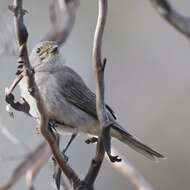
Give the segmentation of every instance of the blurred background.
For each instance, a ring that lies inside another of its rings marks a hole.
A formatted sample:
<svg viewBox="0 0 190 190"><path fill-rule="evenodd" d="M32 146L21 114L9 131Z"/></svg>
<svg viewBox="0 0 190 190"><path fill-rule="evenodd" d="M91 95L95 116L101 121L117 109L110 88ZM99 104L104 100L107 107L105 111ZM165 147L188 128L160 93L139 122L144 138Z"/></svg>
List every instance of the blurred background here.
<svg viewBox="0 0 190 190"><path fill-rule="evenodd" d="M168 159L155 164L119 142L113 141L114 145L147 180L155 190L185 190L190 188L190 144L189 140L190 132L190 45L188 40L174 29L159 16L148 0L109 0L109 14L103 44L103 54L108 60L105 79L106 83L106 101L114 109L121 124L133 134L147 144L164 154ZM0 127L5 127L29 148L23 149L23 145L13 145L0 132L0 184L4 184L17 164L21 162L27 154L32 150L42 141L42 137L36 133L36 122L21 113L16 112L14 121L5 110L4 88L12 82L16 68L16 61L17 55L1 51L0 60ZM93 37L97 14L97 1L81 0L74 28L68 40L61 51L68 65L80 74L91 89L95 89L91 57ZM29 14L24 18L29 32L29 46L30 50L44 35L50 27L48 11L49 0L38 0L38 2L28 0L23 3ZM71 164L77 170L81 177L85 175L95 151L95 145L87 145L83 142L87 137L81 134L74 142L68 152ZM114 170L110 164L105 161L96 182L96 189L117 189L122 190L133 189L126 178ZM8 3L12 1L0 0L0 45L6 41L10 41L9 46L14 47L14 36L12 19L11 15L7 10ZM36 178L35 185L37 189L53 189L50 184L52 180L52 168L51 159ZM170 0L177 10L186 15L189 13L190 1L186 0ZM24 177L13 189L18 190L26 188Z"/></svg>

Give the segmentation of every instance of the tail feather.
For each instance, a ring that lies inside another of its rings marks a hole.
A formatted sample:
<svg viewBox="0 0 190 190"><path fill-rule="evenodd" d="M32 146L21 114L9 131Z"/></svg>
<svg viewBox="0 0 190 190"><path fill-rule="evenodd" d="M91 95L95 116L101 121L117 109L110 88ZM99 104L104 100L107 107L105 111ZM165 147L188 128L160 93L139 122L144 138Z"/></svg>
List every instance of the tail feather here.
<svg viewBox="0 0 190 190"><path fill-rule="evenodd" d="M119 140L124 143L128 145L132 148L138 152L142 154L148 158L152 160L164 159L165 157L163 155L152 149L146 145L142 143L136 139L124 129L120 126L118 125L116 125L112 127L113 131L113 137L117 138Z"/></svg>

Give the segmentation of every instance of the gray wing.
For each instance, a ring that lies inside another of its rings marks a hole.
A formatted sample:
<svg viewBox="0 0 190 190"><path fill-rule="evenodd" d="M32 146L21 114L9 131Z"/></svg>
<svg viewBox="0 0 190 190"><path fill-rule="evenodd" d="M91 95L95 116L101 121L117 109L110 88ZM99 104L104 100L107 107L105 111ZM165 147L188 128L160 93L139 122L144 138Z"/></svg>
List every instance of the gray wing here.
<svg viewBox="0 0 190 190"><path fill-rule="evenodd" d="M66 66L63 66L56 74L56 78L57 82L61 87L60 92L64 97L66 100L79 108L84 111L88 113L94 117L97 118L96 107L96 96L86 85L80 76L74 71L70 68ZM114 114L113 110L107 105L106 106L107 108L114 118L115 120L116 118L116 116Z"/></svg>

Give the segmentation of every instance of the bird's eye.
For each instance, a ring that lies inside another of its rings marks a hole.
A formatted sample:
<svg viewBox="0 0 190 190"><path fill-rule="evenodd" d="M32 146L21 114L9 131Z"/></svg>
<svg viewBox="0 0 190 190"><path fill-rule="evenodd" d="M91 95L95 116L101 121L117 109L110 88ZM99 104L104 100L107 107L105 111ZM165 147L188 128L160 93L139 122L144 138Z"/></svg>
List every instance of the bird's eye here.
<svg viewBox="0 0 190 190"><path fill-rule="evenodd" d="M41 49L39 48L37 48L36 53L40 53Z"/></svg>

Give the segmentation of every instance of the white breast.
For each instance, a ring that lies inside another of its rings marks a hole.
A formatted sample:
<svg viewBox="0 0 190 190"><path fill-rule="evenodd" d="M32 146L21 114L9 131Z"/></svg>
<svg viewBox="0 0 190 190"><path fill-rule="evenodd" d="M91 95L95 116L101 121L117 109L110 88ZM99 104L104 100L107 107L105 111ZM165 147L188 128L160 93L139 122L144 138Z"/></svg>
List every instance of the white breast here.
<svg viewBox="0 0 190 190"><path fill-rule="evenodd" d="M32 117L37 118L38 118L39 114L36 103L36 101L30 94L28 90L26 79L26 77L22 77L24 78L20 81L19 85L20 89L21 97L25 99L30 106L30 108L29 113L30 113Z"/></svg>

